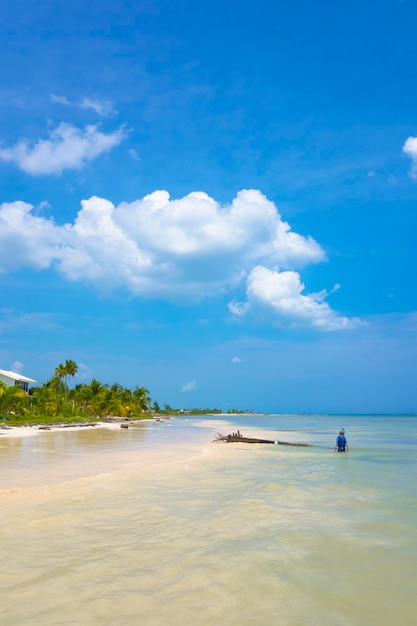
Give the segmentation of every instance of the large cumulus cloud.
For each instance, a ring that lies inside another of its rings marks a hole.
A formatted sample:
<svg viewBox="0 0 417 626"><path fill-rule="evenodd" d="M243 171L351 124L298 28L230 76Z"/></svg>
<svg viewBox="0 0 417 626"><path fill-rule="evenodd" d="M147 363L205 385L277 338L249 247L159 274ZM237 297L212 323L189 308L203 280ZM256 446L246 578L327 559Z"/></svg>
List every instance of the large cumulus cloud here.
<svg viewBox="0 0 417 626"><path fill-rule="evenodd" d="M338 318L327 305L317 303L314 299L305 301L300 315L300 298L294 297L291 301L277 286L277 279L292 277L294 293L300 293L300 278L297 271L307 264L325 261L325 252L314 239L295 233L281 217L275 205L257 190L241 190L231 204L223 206L203 192L194 192L183 198L171 200L167 191L156 191L137 201L116 206L106 199L95 197L82 201L81 209L73 223L59 226L53 220L35 216L32 206L21 202L5 204L0 206L0 271L8 271L25 265L41 269L53 266L68 280L86 282L99 289L124 288L133 295L197 301L207 296L225 293L232 297L233 289L247 282L248 304L230 307L241 314L256 300L269 301L274 315L294 316L306 323L320 326L317 310L322 312L322 326L341 326L335 322ZM260 290L268 294L261 297Z"/></svg>

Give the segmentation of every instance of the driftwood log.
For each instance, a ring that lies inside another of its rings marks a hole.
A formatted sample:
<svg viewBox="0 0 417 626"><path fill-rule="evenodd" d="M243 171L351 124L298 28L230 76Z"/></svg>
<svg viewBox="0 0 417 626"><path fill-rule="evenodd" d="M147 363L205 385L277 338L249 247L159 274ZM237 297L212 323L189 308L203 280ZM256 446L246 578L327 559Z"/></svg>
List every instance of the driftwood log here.
<svg viewBox="0 0 417 626"><path fill-rule="evenodd" d="M236 442L243 443L251 443L249 444L257 443L270 444L291 446L300 447L316 447L312 444L304 443L294 443L277 440L273 440L257 438L246 437L242 435L233 434L225 435L218 433L218 436L212 442L219 442L232 443Z"/></svg>

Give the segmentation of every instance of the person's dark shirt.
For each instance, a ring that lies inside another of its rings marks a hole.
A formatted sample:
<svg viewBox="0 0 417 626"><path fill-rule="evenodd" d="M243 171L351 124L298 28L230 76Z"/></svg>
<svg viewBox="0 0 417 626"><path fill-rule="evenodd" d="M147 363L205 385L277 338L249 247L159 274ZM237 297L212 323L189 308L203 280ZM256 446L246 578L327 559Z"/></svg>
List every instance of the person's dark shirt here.
<svg viewBox="0 0 417 626"><path fill-rule="evenodd" d="M345 436L343 435L338 435L337 440L336 438L336 443L338 447L338 451L341 452L341 451L345 451L346 443L347 445L347 440Z"/></svg>

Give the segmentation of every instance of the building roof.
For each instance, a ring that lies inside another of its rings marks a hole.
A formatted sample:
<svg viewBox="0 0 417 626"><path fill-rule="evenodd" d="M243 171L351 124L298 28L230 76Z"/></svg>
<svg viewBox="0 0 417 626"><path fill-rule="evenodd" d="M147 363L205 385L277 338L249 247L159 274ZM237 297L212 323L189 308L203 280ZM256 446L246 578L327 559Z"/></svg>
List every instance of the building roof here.
<svg viewBox="0 0 417 626"><path fill-rule="evenodd" d="M3 376L19 382L36 383L37 381L35 380L14 372L0 369L0 376Z"/></svg>

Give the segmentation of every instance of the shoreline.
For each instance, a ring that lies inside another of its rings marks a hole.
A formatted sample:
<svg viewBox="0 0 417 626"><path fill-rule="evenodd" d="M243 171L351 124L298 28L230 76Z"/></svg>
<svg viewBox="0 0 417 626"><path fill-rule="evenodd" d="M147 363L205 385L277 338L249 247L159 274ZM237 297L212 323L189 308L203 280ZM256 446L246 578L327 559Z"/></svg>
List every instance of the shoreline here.
<svg viewBox="0 0 417 626"><path fill-rule="evenodd" d="M62 421L52 422L38 422L30 424L26 423L20 425L3 423L0 422L0 437L9 437L32 436L45 432L68 431L74 431L80 429L107 428L111 430L122 428L127 428L131 425L135 425L146 422L158 422L178 418L195 418L199 417L220 418L232 418L239 417L243 414L237 413L208 413L200 416L192 415L151 415L146 417L134 418L128 418L116 416L95 421L66 422ZM266 415L263 413L255 413L252 415L259 416Z"/></svg>
<svg viewBox="0 0 417 626"><path fill-rule="evenodd" d="M106 428L112 430L123 428L127 429L130 425L153 421L169 420L172 416L161 416L161 417L131 418L115 417L98 421L90 422L92 421L70 423L62 422L46 423L42 422L31 424L14 425L0 424L0 437L11 437L34 436L46 432L69 431L69 432L81 429L86 430L97 428Z"/></svg>

